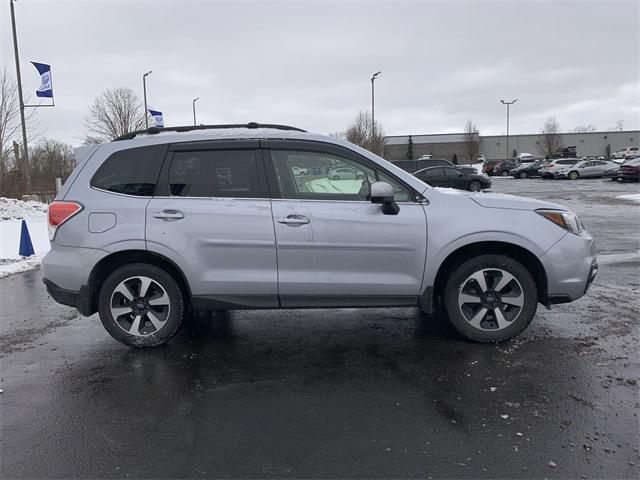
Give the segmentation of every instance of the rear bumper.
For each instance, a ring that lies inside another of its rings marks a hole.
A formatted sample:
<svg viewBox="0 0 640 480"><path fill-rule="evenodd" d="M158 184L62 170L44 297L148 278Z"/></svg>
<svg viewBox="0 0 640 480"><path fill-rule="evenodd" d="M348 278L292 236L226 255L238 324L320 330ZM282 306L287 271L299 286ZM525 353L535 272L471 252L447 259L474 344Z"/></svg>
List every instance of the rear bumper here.
<svg viewBox="0 0 640 480"><path fill-rule="evenodd" d="M68 306L77 308L82 315L88 316L92 314L90 306L90 300L87 287L84 284L79 291L75 291L62 288L53 282L45 278L43 281L50 296L58 303Z"/></svg>

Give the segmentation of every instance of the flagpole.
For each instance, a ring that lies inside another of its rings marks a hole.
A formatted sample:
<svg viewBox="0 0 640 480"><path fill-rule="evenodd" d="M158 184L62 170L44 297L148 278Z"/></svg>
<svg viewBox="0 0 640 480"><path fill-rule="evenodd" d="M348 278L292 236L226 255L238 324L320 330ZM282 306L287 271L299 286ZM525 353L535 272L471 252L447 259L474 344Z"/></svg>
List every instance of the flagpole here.
<svg viewBox="0 0 640 480"><path fill-rule="evenodd" d="M25 107L23 97L21 77L17 39L14 6L14 0L10 0L10 8L14 49L15 62L16 66L17 86L19 99L21 122L23 141L23 156L24 166L27 183L27 193L31 194L31 180L29 162L27 139L25 115Z"/></svg>

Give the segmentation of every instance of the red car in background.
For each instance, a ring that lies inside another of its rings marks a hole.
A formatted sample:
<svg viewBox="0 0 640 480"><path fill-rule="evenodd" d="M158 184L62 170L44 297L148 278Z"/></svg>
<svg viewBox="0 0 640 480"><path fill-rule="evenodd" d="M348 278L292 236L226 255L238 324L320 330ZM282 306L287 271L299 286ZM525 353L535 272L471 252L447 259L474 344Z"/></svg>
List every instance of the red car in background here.
<svg viewBox="0 0 640 480"><path fill-rule="evenodd" d="M483 164L482 171L482 173L492 176L494 174L493 170L496 165L502 161L500 160L485 160Z"/></svg>
<svg viewBox="0 0 640 480"><path fill-rule="evenodd" d="M632 181L636 182L640 181L640 158L633 158L635 159L628 160L621 165L616 175L615 179L622 182L628 181Z"/></svg>

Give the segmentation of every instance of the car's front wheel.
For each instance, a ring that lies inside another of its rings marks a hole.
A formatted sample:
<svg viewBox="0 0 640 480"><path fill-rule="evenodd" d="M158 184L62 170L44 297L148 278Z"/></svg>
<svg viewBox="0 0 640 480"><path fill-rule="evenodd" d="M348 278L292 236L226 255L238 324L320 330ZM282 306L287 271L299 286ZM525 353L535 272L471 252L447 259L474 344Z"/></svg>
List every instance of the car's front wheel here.
<svg viewBox="0 0 640 480"><path fill-rule="evenodd" d="M509 172L507 170L503 170L501 173L501 175L505 177L509 175Z"/></svg>
<svg viewBox="0 0 640 480"><path fill-rule="evenodd" d="M481 184L479 181L475 180L473 181L471 181L468 186L469 191L474 192L479 192L481 189Z"/></svg>
<svg viewBox="0 0 640 480"><path fill-rule="evenodd" d="M520 172L519 177L521 179L526 179L528 175L527 174L526 172Z"/></svg>
<svg viewBox="0 0 640 480"><path fill-rule="evenodd" d="M135 263L118 268L110 274L102 285L99 296L99 316L106 330L117 340L129 346L150 347L162 345L172 338L178 330L185 314L185 304L181 289L173 277L164 270L154 265L142 263Z"/></svg>
<svg viewBox="0 0 640 480"><path fill-rule="evenodd" d="M455 268L446 284L444 294L444 302L447 315L451 323L458 332L469 339L480 342L497 342L513 338L522 332L529 324L536 313L538 297L537 288L534 278L524 265L508 256L488 254L467 260Z"/></svg>
<svg viewBox="0 0 640 480"><path fill-rule="evenodd" d="M568 178L572 180L574 180L578 179L579 175L577 171L572 171L568 174Z"/></svg>

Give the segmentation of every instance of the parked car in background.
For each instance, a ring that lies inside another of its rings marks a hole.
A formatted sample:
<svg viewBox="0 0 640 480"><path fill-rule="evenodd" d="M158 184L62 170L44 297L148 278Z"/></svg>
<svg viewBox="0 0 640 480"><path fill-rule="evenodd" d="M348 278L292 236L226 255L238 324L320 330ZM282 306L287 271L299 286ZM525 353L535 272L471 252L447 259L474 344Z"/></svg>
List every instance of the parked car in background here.
<svg viewBox="0 0 640 480"><path fill-rule="evenodd" d="M564 165L555 169L552 176L556 179L567 178L573 180L580 178L590 178L614 176L618 173L619 166L613 162L598 160L587 160L578 162L572 165Z"/></svg>
<svg viewBox="0 0 640 480"><path fill-rule="evenodd" d="M303 168L294 166L293 168L292 166L292 173L295 175L309 175L309 171L307 168Z"/></svg>
<svg viewBox="0 0 640 480"><path fill-rule="evenodd" d="M491 179L486 175L474 173L465 173L456 168L448 167L430 167L414 173L417 178L432 186L453 188L463 190L468 190L473 192L477 192L491 187Z"/></svg>
<svg viewBox="0 0 640 480"><path fill-rule="evenodd" d="M509 175L510 175L516 178L523 179L530 177L540 177L540 169L544 162L538 161L528 163L523 163L517 166L509 171Z"/></svg>
<svg viewBox="0 0 640 480"><path fill-rule="evenodd" d="M327 175L329 179L334 180L353 180L361 178L361 173L354 168L350 167L338 167L340 168L335 168L329 171Z"/></svg>
<svg viewBox="0 0 640 480"><path fill-rule="evenodd" d="M550 157L551 159L566 158L578 158L577 151L577 146L569 146L560 149L553 153Z"/></svg>
<svg viewBox="0 0 640 480"><path fill-rule="evenodd" d="M510 170L518 166L520 164L515 161L511 160L503 160L496 164L493 169L493 175L504 176L508 176Z"/></svg>
<svg viewBox="0 0 640 480"><path fill-rule="evenodd" d="M456 165L455 168L460 171L464 173L471 174L477 174L479 173L475 167L468 165Z"/></svg>
<svg viewBox="0 0 640 480"><path fill-rule="evenodd" d="M435 166L456 166L449 161L445 159L435 159L428 155L422 155L419 159L415 160L405 160L393 161L392 163L402 169L409 173L413 173L419 170L430 167Z"/></svg>
<svg viewBox="0 0 640 480"><path fill-rule="evenodd" d="M625 161L619 168L615 177L615 179L622 182L631 181L635 182L640 181L640 158L636 158L629 160Z"/></svg>
<svg viewBox="0 0 640 480"><path fill-rule="evenodd" d="M634 158L640 156L640 151L639 147L626 147L612 154L612 159L629 159Z"/></svg>
<svg viewBox="0 0 640 480"><path fill-rule="evenodd" d="M536 161L536 157L533 155L529 153L521 153L516 156L516 162L519 163L530 163Z"/></svg>
<svg viewBox="0 0 640 480"><path fill-rule="evenodd" d="M490 176L493 175L493 170L496 165L500 162L500 160L496 160L492 159L493 160L485 160L483 164L482 170L481 174L482 173L486 174Z"/></svg>
<svg viewBox="0 0 640 480"><path fill-rule="evenodd" d="M567 158L565 159L562 158L550 160L542 165L539 170L540 175L543 179L550 178L554 178L554 172L558 169L568 165L573 165L582 160L575 158Z"/></svg>

